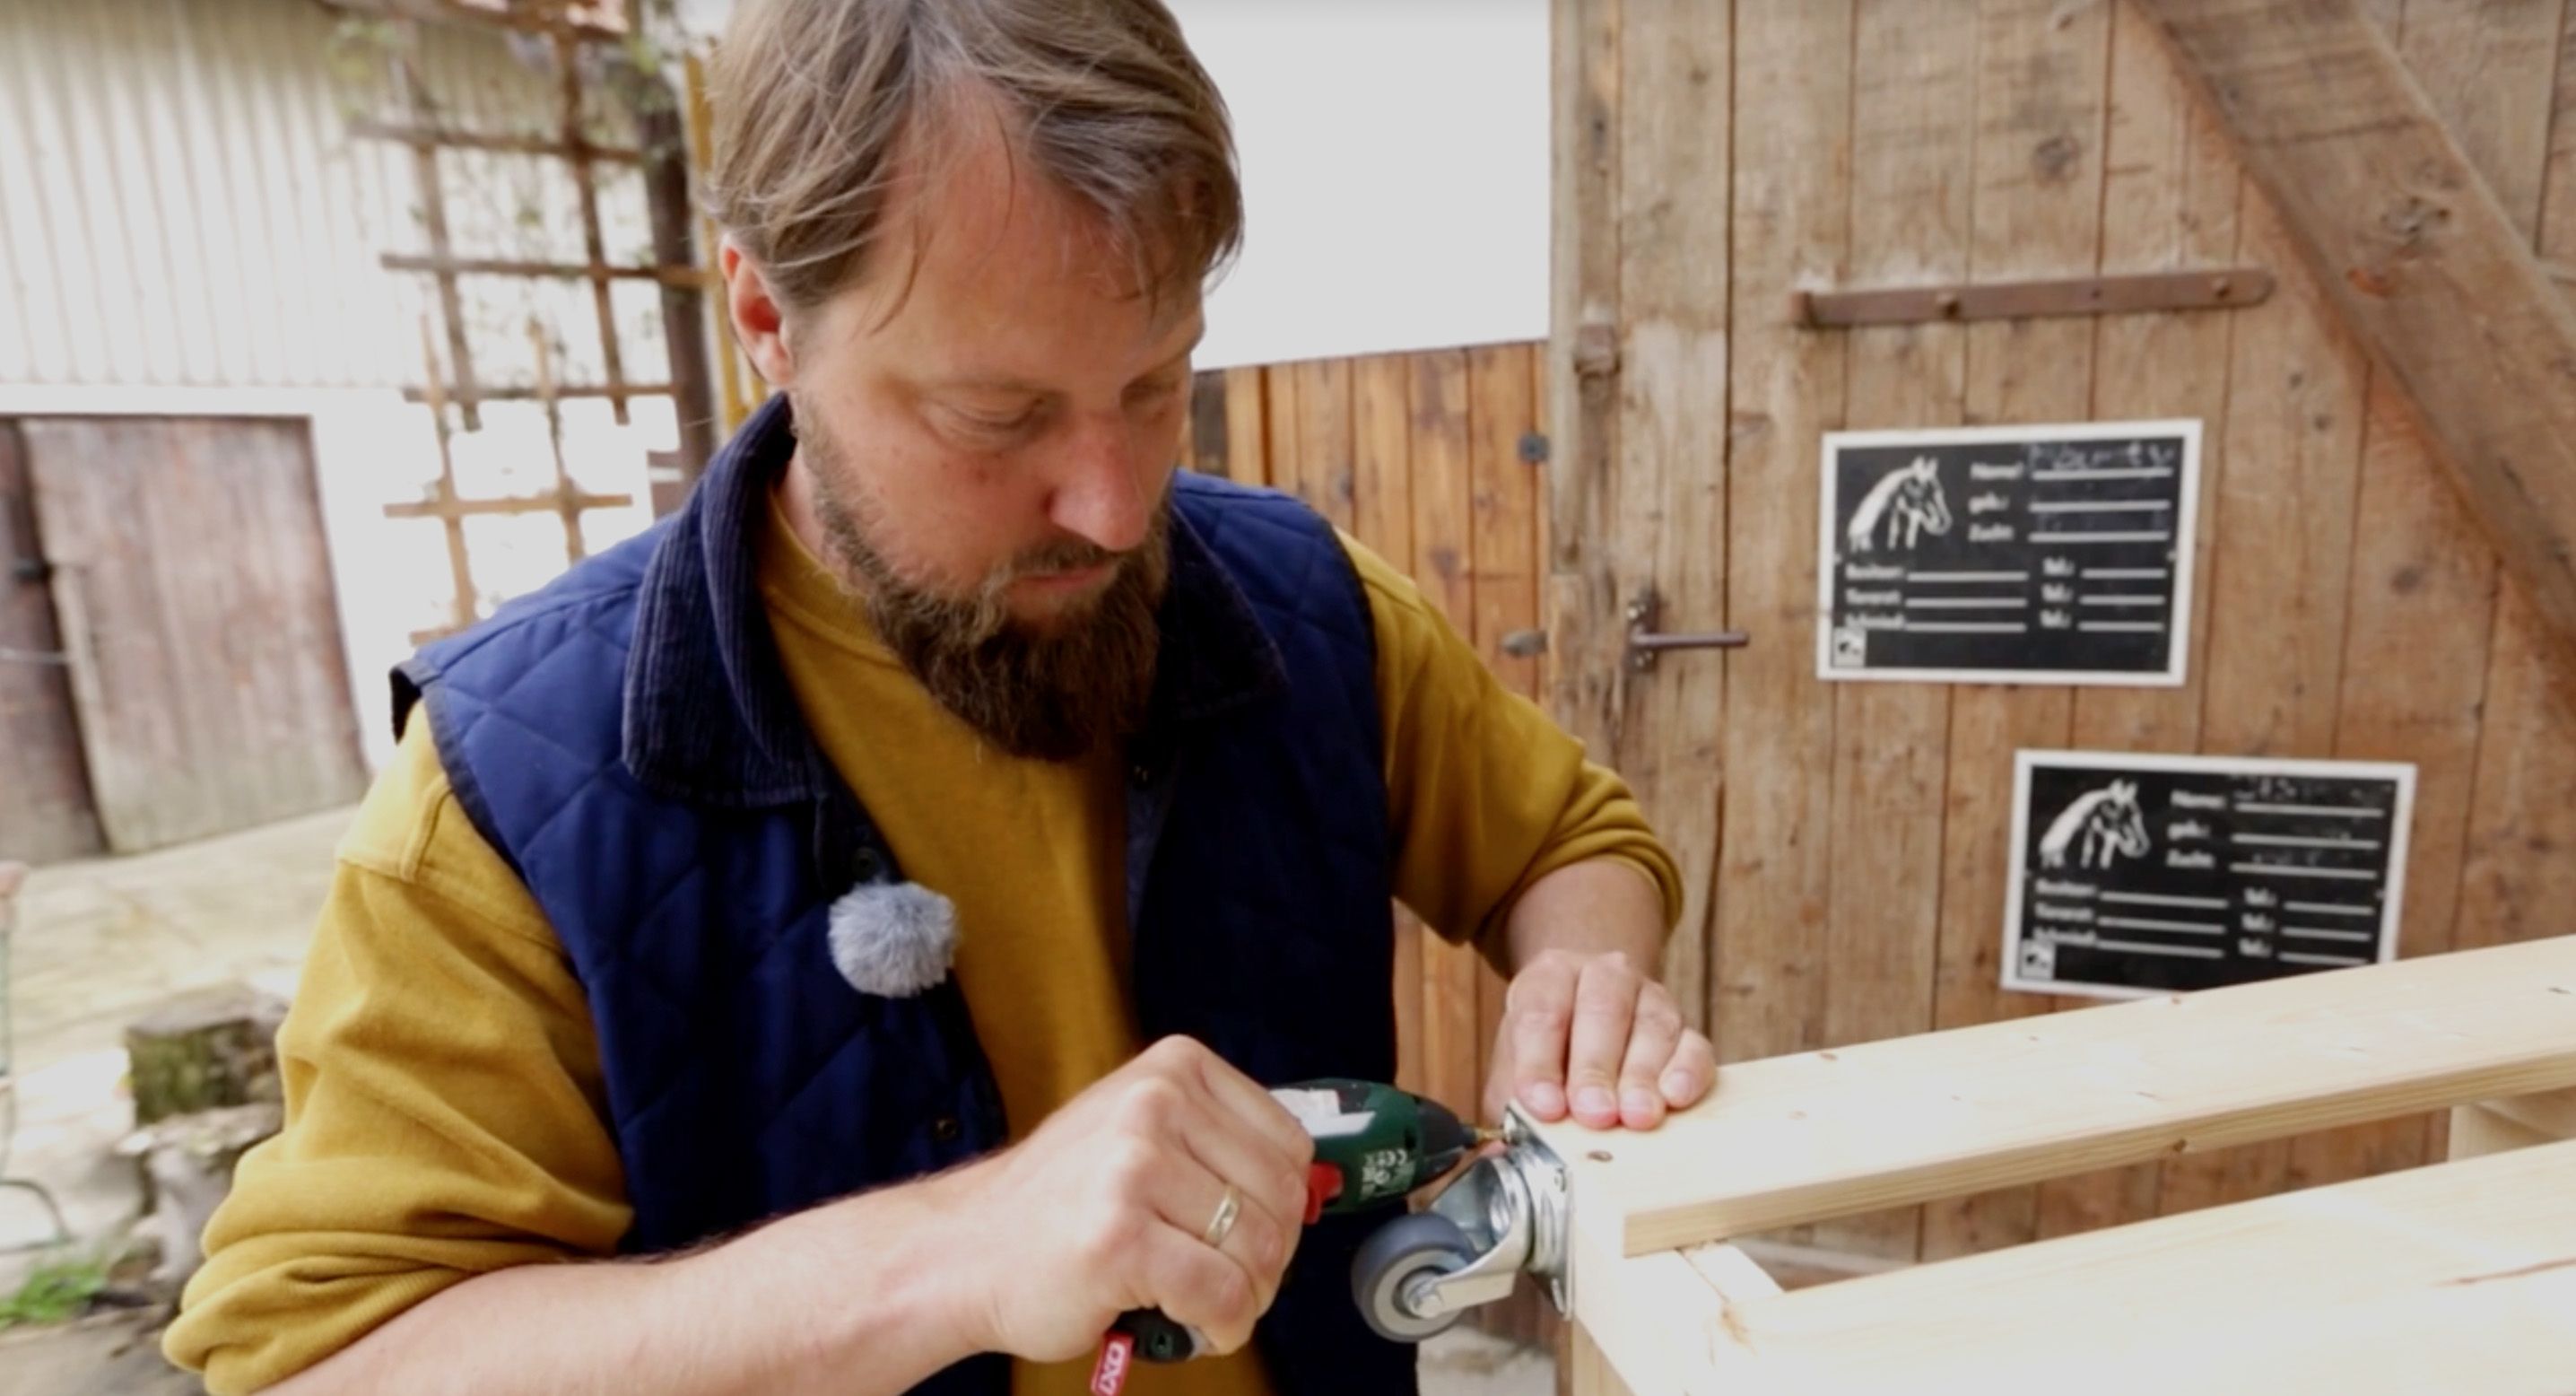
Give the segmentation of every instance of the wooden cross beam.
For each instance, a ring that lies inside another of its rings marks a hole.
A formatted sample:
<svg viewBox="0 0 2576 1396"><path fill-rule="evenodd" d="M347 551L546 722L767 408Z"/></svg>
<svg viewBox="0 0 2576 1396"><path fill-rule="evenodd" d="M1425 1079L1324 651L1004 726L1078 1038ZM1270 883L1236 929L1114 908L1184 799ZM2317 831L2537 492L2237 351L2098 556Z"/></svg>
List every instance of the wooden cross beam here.
<svg viewBox="0 0 2576 1396"><path fill-rule="evenodd" d="M2380 33L2352 0L2130 0L2156 23L2179 64L2228 129L2244 165L2278 209L2303 258L2357 337L2408 392L2456 487L2551 634L2563 694L2576 670L2576 315Z"/></svg>

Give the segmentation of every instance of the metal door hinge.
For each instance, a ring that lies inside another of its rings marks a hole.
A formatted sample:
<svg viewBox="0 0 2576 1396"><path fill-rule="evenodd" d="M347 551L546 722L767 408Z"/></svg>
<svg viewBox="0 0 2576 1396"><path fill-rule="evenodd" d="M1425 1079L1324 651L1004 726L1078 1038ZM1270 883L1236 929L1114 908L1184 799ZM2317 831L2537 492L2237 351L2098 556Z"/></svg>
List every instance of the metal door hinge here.
<svg viewBox="0 0 2576 1396"><path fill-rule="evenodd" d="M1626 655L1628 667L1639 672L1653 669L1661 652L1672 650L1745 647L1750 637L1742 631L1702 632L1660 632L1655 629L1660 616L1660 597L1650 587L1629 602L1625 612L1629 624Z"/></svg>

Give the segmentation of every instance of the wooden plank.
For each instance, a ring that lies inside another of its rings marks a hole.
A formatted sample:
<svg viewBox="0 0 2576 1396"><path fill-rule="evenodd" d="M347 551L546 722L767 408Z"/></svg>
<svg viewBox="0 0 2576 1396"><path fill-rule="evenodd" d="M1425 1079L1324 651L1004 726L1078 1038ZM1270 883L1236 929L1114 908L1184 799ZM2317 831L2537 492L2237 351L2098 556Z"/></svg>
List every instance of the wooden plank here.
<svg viewBox="0 0 2576 1396"><path fill-rule="evenodd" d="M1265 370L1252 365L1223 369L1226 401L1226 456L1229 479L1260 486L1270 482Z"/></svg>
<svg viewBox="0 0 2576 1396"><path fill-rule="evenodd" d="M2283 266L2282 289L2270 304L2237 317L2223 449L2238 466L2216 481L2218 528L2213 545L2202 740L2206 752L2321 758L2335 754L2338 699L2342 691L2367 365L2287 246L2287 234L2265 199L2248 198L2240 222L2243 256ZM2286 1184L2291 1144L2281 1139L2230 1157L2171 1161L2161 1181L2160 1207L2167 1212L2269 1194Z"/></svg>
<svg viewBox="0 0 2576 1396"><path fill-rule="evenodd" d="M1188 421L1184 430L1184 457L1192 470L1230 479L1228 403L1224 370L1204 370L1193 375Z"/></svg>
<svg viewBox="0 0 2576 1396"><path fill-rule="evenodd" d="M1660 8L1624 32L1621 62L1624 108L1619 138L1621 390L1616 467L1620 507L1609 538L1624 601L1652 588L1668 630L1714 629L1725 613L1728 336L1733 4L1710 2ZM1724 657L1676 655L1647 675L1630 675L1624 727L1610 753L1679 866L1685 906L1664 958L1663 976L1693 1027L1708 1025L1707 957L1718 850Z"/></svg>
<svg viewBox="0 0 2576 1396"><path fill-rule="evenodd" d="M2576 786L2576 716L2554 686L2547 628L2523 589L2509 581L2500 587L2486 688L2484 720L2466 844L2466 863L2453 938L2458 946L2488 945L2563 931L2576 901L2576 803L2567 797Z"/></svg>
<svg viewBox="0 0 2576 1396"><path fill-rule="evenodd" d="M2463 882L2454 935L2458 945L2492 944L2564 929L2568 907L2576 906L2576 804L2564 796L2576 786L2576 706L2566 703L2562 672L2549 657L2548 634L2526 588L2509 579L2500 584L2485 689L2483 730L2472 797ZM2562 39L2545 193L2538 230L2541 255L2563 262L2576 258L2576 61L2576 33Z"/></svg>
<svg viewBox="0 0 2576 1396"><path fill-rule="evenodd" d="M1386 354L1351 361L1348 374L1353 512L1352 533L1400 570L1410 570L1414 563L1411 472L1412 432L1411 398L1412 366L1408 355Z"/></svg>
<svg viewBox="0 0 2576 1396"><path fill-rule="evenodd" d="M656 382L627 382L619 384L560 384L553 387L553 395L559 399L590 399L622 396L628 398L675 395L671 384ZM479 384L469 393L462 385L442 390L445 399L457 403L460 409L482 403L537 400L539 393L535 385L501 385ZM424 387L407 387L402 390L406 401L425 404L432 401L432 390Z"/></svg>
<svg viewBox="0 0 2576 1396"><path fill-rule="evenodd" d="M86 755L109 844L121 852L157 846L348 803L364 785L307 439L301 424L257 419L45 419L23 423L41 530L53 553Z"/></svg>
<svg viewBox="0 0 2576 1396"><path fill-rule="evenodd" d="M1519 343L1481 346L1468 350L1471 409L1470 457L1474 515L1473 641L1487 666L1510 692L1541 702L1543 655L1507 651L1504 638L1540 626L1543 494L1540 464L1523 456L1523 442L1539 430L1538 371L1544 360L1543 345ZM1482 1331L1522 1346L1549 1346L1555 1339L1556 1314L1535 1288L1523 1288L1508 1301L1482 1310L1476 1317ZM1480 963L1476 974L1480 1050L1475 1072L1479 1081L1489 1079L1495 1065L1493 1047L1503 1019L1508 981L1495 966Z"/></svg>
<svg viewBox="0 0 2576 1396"><path fill-rule="evenodd" d="M2026 1246L2005 1252L1729 1305L1716 1369L1739 1357L1730 1390L2047 1392L2065 1390L2076 1372L2088 1393L2477 1392L2487 1395L2563 1393L2576 1357L2576 1211L2576 1144L2562 1144Z"/></svg>
<svg viewBox="0 0 2576 1396"><path fill-rule="evenodd" d="M38 528L54 566L54 584L93 796L110 848L125 852L169 843L220 827L210 791L184 774L190 768L185 722L189 719L175 670L179 659L161 626L162 612L148 528L136 527L130 509L166 496L168 487L154 477L154 466L167 456L166 423L158 420L27 420L20 425L36 493ZM120 499L139 478L164 487Z"/></svg>
<svg viewBox="0 0 2576 1396"><path fill-rule="evenodd" d="M60 659L64 648L44 570L47 553L37 529L34 501L16 422L0 418L0 792L0 854L40 863L98 852L106 846L84 768L69 665Z"/></svg>
<svg viewBox="0 0 2576 1396"><path fill-rule="evenodd" d="M458 499L444 496L423 501L397 503L382 507L387 518L406 519L420 518L443 519L483 516L507 516L630 507L633 499L627 494L605 495L574 490L565 494Z"/></svg>
<svg viewBox="0 0 2576 1396"><path fill-rule="evenodd" d="M2345 0L2143 0L2204 95L2221 112L2251 172L2282 215L2284 248L2295 249L2348 327L2409 391L2456 486L2545 624L2554 663L2576 665L2567 652L2576 642L2576 472L2546 467L2576 456L2576 396L2554 366L2576 359L2576 312L2550 283L2504 209L2469 164L2379 32Z"/></svg>
<svg viewBox="0 0 2576 1396"><path fill-rule="evenodd" d="M2576 232L2576 60L2576 31L2562 21L2559 40L2555 48L2555 86L2550 105L2551 115L2545 154L2540 214L2535 245L2551 278L2565 284L2571 279L2562 273L2571 270L2567 253L2576 244L2569 235Z"/></svg>
<svg viewBox="0 0 2576 1396"><path fill-rule="evenodd" d="M2350 759L2412 761L2417 779L2399 930L2402 956L2438 954L2450 950L2467 845L2497 582L2495 556L2435 464L2400 390L2383 373L2372 374L2351 583L2351 620L2336 739L2337 754ZM2293 1143L2287 1180L2296 1187L2414 1166L2432 1155L2430 1117L2373 1123Z"/></svg>
<svg viewBox="0 0 2576 1396"><path fill-rule="evenodd" d="M1754 643L1727 656L1716 918L1708 950L1710 1031L1721 1061L1746 1061L1824 1046L1834 900L1834 795L1837 791L1837 693L1817 677L1805 637L1816 622L1816 461L1821 433L1844 424L1844 361L1850 336L1803 331L1782 311L1794 286L1824 286L1842 277L1865 218L1878 248L1899 246L1902 225L1852 197L1852 172L1841 160L1855 125L1852 0L1810 5L1745 5L1736 15L1736 108L1762 117L1763 139L1735 144L1731 407L1726 424L1726 623L1754 635ZM1912 332L1874 332L1882 346ZM1895 1225L1911 1242L1911 1215ZM1937 836L1940 815L1918 826Z"/></svg>
<svg viewBox="0 0 2576 1396"><path fill-rule="evenodd" d="M715 273L690 265L646 265L562 263L500 259L389 253L379 256L380 265L391 271L458 276L484 276L532 280L644 280L702 290L718 279Z"/></svg>
<svg viewBox="0 0 2576 1396"><path fill-rule="evenodd" d="M1618 748L1625 701L1622 561L1610 543L1622 509L1635 507L1619 472L1617 352L1620 286L1623 0L1551 0L1552 212L1550 387L1555 445L1549 502L1551 549L1547 559L1553 665L1552 714L1599 759L1613 759Z"/></svg>
<svg viewBox="0 0 2576 1396"><path fill-rule="evenodd" d="M444 378L457 396L465 430L480 430L478 379L471 352L471 337L456 276L442 271L434 277L449 358L443 372L433 364L430 369L433 378ZM455 253L448 226L440 153L436 147L413 147L414 213L419 221L428 258L448 261ZM386 53L386 70L400 109L412 124L426 124L435 118L431 95L420 90L421 38L417 21L399 23L400 49Z"/></svg>
<svg viewBox="0 0 2576 1396"><path fill-rule="evenodd" d="M2193 309L2221 309L2261 303L2275 286L2273 276L2264 268L2215 266L2185 270L1997 280L1944 285L1793 292L1793 315L1813 327L1841 327L1870 324L2132 314Z"/></svg>
<svg viewBox="0 0 2576 1396"><path fill-rule="evenodd" d="M2419 771L2401 928L2401 954L2438 954L2452 948L2452 916L2461 882L2496 593L2496 559L2417 430L2412 407L2386 372L2371 374L2346 670L2337 731L2337 752L2350 758L2412 760ZM2551 120L2553 69L2565 0L2488 0L2477 5L2415 5L2396 34L2401 54L2433 107L2525 238L2538 226ZM2287 1180L2296 1187L2417 1165L2430 1156L2433 1117L2373 1123L2293 1142Z"/></svg>
<svg viewBox="0 0 2576 1396"><path fill-rule="evenodd" d="M1862 845L1894 851L1884 873L1874 852L1870 878L1828 878L1825 934L1777 963L1780 1028L1799 1027L1763 1043L1765 1056L1824 1046L1830 1032L1867 1037L1895 1030L1890 985L1909 976L1925 949L1956 951L2000 936L1949 932L1940 871L1945 794L1925 808L1918 794L1946 786L1952 694L1944 685L1832 684L1833 748L1826 856ZM1849 272L1855 281L1958 280L1969 275L1977 116L1977 30L1956 13L1899 0L1863 0L1854 9ZM1965 414L1966 327L1938 325L1860 328L1848 333L1844 421L1852 428L1954 425ZM1912 1257L1924 1218L1909 1212L1833 1222L1785 1239L1873 1257ZM1960 1012L1954 966L1944 966L1925 1000ZM1812 529L1797 540L1815 567ZM1803 639L1795 662L1809 663Z"/></svg>
<svg viewBox="0 0 2576 1396"><path fill-rule="evenodd" d="M2553 102L2566 0L2419 0L2407 6L2398 30L2384 32L2436 117L2527 245L2536 231L2550 159Z"/></svg>
<svg viewBox="0 0 2576 1396"><path fill-rule="evenodd" d="M2576 1140L2576 1091L2561 1091L2457 1106L2451 1112L2446 1157L2453 1160L2556 1141Z"/></svg>
<svg viewBox="0 0 2576 1396"><path fill-rule="evenodd" d="M2040 0L1986 0L1979 11L1976 145L1969 270L1976 279L2087 274L2099 265L2110 27L2108 7L2069 11ZM1939 1021L1954 1024L2017 1016L2047 1005L2047 1000L2005 993L1989 968L2000 948L2013 752L2024 747L2063 747L2070 731L2073 695L2063 688L1962 686L1952 696L1947 773L1947 825L1933 855L1947 870L1940 892ZM1973 325L1967 330L1966 417L1972 422L2076 421L2089 413L2095 324L2085 320L2056 319ZM2036 1235L2037 1194L2026 1189L1947 1202L1925 1212L1923 1249L1935 1257Z"/></svg>
<svg viewBox="0 0 2576 1396"><path fill-rule="evenodd" d="M594 172L587 153L580 43L567 28L553 32L553 51L561 101L559 139L574 152L566 164L572 176L580 212L587 267L606 269L608 260ZM622 350L608 277L594 273L589 277L604 372L615 422L623 426L630 419ZM690 268L694 276L705 277L704 269Z"/></svg>
<svg viewBox="0 0 2576 1396"><path fill-rule="evenodd" d="M1735 317L1727 471L1727 622L1754 635L1755 643L1725 659L1722 832L1711 959L1712 1034L1723 1061L1749 1060L1822 1046L1825 937L1833 878L1832 815L1837 710L1834 692L1816 677L1804 636L1813 625L1818 452L1821 431L1843 424L1845 336L1803 332L1777 312L1787 288L1840 276L1856 213L1849 176L1832 156L1850 144L1853 118L1852 0L1790 7L1750 5L1737 14L1735 42L1739 109L1761 113L1765 137L1739 144L1734 172Z"/></svg>
<svg viewBox="0 0 2576 1396"><path fill-rule="evenodd" d="M2241 175L2223 132L2187 91L2137 9L2114 8L2102 236L2104 272L2217 262L2235 255ZM2109 320L2097 331L2091 414L2101 420L2189 418L2213 424L2225 421L2233 316L2168 314ZM2186 752L2198 750L2208 625L2207 561L2217 524L2214 482L2226 463L2220 431L2204 431L2194 558L2184 560L2196 579L2185 682L2177 688L2086 688L2076 693L2070 740L2079 749ZM2149 1164L2043 1183L2035 1198L2037 1236L2060 1236L2156 1214L2160 1168Z"/></svg>
<svg viewBox="0 0 2576 1396"><path fill-rule="evenodd" d="M1379 355L1357 361L1350 372L1353 431L1354 536L1396 568L1410 574L1414 566L1411 472L1410 366L1403 355ZM1394 994L1399 1046L1398 1083L1411 1090L1424 1090L1424 926L1399 906L1395 924ZM1200 396L1223 406L1222 381L1208 374ZM1222 449L1222 431L1202 432Z"/></svg>
<svg viewBox="0 0 2576 1396"><path fill-rule="evenodd" d="M2092 1008L1728 1067L1725 1088L1650 1134L1597 1133L1568 1122L1539 1130L1570 1171L1575 1228L1619 1255L1735 1237L1761 1228L2248 1142L2473 1100L2576 1087L2576 935Z"/></svg>
<svg viewBox="0 0 2576 1396"><path fill-rule="evenodd" d="M1485 663L1507 690L1535 701L1540 698L1538 657L1506 654L1503 637L1539 624L1538 481L1533 465L1520 457L1520 441L1536 429L1532 344L1472 347L1467 354L1470 401L1469 458L1473 533L1472 640ZM1479 1032L1477 1074L1480 1080L1491 1070L1492 1046L1503 1016L1506 981L1491 964L1479 964L1476 977Z"/></svg>
<svg viewBox="0 0 2576 1396"><path fill-rule="evenodd" d="M387 140L417 147L446 147L525 155L566 157L574 148L546 138L425 125L414 125L360 117L347 122L347 133L354 138ZM582 148L591 159L639 164L644 157L639 149L608 144L591 144Z"/></svg>
<svg viewBox="0 0 2576 1396"><path fill-rule="evenodd" d="M1719 1351L1729 1312L1729 1299L1681 1253L1666 1251L1635 1257L1579 1250L1570 1258L1575 1325L1588 1336L1601 1358L1597 1366L1577 1369L1575 1390L1664 1396L1675 1393L1712 1393L1705 1364ZM1579 1231L1574 1244L1587 1244Z"/></svg>
<svg viewBox="0 0 2576 1396"><path fill-rule="evenodd" d="M1565 1388L1573 1396L1632 1396L1632 1389L1624 1382L1586 1329L1577 1324L1571 1328L1570 1379Z"/></svg>
<svg viewBox="0 0 2576 1396"><path fill-rule="evenodd" d="M1465 351L1447 350L1413 355L1409 388L1412 527L1416 581L1425 595L1465 634L1473 624L1475 547L1472 459L1472 401L1468 360ZM1423 942L1423 1077L1433 1097L1470 1116L1480 1108L1483 1083L1478 1068L1485 1051L1478 985L1485 968L1472 946L1430 937ZM1473 928L1443 928L1456 935Z"/></svg>
<svg viewBox="0 0 2576 1396"><path fill-rule="evenodd" d="M1354 494L1352 366L1350 359L1330 359L1303 362L1274 369L1273 375L1288 374L1294 383L1296 491L1336 526L1347 530L1354 525Z"/></svg>
<svg viewBox="0 0 2576 1396"><path fill-rule="evenodd" d="M1470 397L1470 463L1475 541L1472 637L1488 666L1511 692L1538 698L1538 656L1506 654L1501 644L1506 635L1535 626L1538 618L1539 560L1535 553L1540 505L1537 468L1521 456L1522 440L1537 429L1532 344L1478 346L1467 351Z"/></svg>
<svg viewBox="0 0 2576 1396"><path fill-rule="evenodd" d="M1309 499L1303 473L1305 454L1301 435L1305 420L1299 405L1299 384L1293 365L1269 365L1259 370L1263 382L1267 482L1277 488Z"/></svg>

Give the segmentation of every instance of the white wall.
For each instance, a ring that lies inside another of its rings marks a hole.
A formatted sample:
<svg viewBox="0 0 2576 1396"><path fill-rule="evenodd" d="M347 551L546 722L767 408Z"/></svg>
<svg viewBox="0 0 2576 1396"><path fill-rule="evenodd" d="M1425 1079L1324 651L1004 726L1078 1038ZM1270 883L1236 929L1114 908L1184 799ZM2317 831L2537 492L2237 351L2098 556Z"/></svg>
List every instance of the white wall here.
<svg viewBox="0 0 2576 1396"><path fill-rule="evenodd" d="M1210 331L1198 364L1209 367L1544 338L1547 329L1550 214L1549 16L1547 0L1167 0L1232 110L1246 189L1248 232L1245 254L1209 302ZM679 0L681 21L700 42L720 31L730 0Z"/></svg>
<svg viewBox="0 0 2576 1396"><path fill-rule="evenodd" d="M1208 367L1543 338L1547 331L1550 210L1549 19L1545 0L1169 0L1233 111L1246 190L1248 228L1245 255L1209 303L1210 331L1199 362Z"/></svg>

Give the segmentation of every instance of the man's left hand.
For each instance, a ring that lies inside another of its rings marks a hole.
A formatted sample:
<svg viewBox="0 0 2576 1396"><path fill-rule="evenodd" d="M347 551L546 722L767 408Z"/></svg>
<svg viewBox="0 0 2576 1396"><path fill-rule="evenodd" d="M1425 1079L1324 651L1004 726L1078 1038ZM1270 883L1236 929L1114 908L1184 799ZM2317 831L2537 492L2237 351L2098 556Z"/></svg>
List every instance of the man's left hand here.
<svg viewBox="0 0 2576 1396"><path fill-rule="evenodd" d="M1538 1121L1553 1123L1569 1115L1588 1127L1650 1129L1660 1124L1669 1110L1689 1107L1703 1097L1715 1083L1715 1056L1708 1038L1685 1026L1675 1000L1665 988L1640 972L1627 954L1549 950L1529 962L1511 981L1484 1104L1489 1117L1499 1119L1507 1101Z"/></svg>

